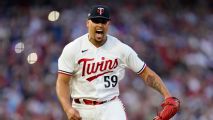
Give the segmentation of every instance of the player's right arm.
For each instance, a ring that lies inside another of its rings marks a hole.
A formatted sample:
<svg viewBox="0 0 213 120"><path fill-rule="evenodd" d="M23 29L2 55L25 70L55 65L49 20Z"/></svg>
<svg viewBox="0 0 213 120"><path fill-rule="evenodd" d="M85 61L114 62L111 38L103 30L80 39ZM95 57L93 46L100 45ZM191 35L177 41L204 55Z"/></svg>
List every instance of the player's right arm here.
<svg viewBox="0 0 213 120"><path fill-rule="evenodd" d="M61 73L58 73L58 75L56 85L56 90L57 96L61 104L63 109L66 113L68 118L68 120L81 120L81 118L79 112L72 107L70 100L70 95L69 82L71 78L71 77L72 76Z"/></svg>

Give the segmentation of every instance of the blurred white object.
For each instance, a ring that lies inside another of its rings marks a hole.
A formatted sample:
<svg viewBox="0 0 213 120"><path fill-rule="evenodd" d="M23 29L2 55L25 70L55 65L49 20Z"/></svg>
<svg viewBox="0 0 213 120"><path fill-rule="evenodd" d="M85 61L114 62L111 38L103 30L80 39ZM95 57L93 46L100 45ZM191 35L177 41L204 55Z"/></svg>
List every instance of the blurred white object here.
<svg viewBox="0 0 213 120"><path fill-rule="evenodd" d="M16 44L15 47L15 51L16 53L20 53L24 51L24 43L22 42L20 42Z"/></svg>
<svg viewBox="0 0 213 120"><path fill-rule="evenodd" d="M57 11L51 11L48 16L48 20L51 21L57 21L60 15L61 14Z"/></svg>
<svg viewBox="0 0 213 120"><path fill-rule="evenodd" d="M30 64L34 64L37 60L38 58L37 53L30 53L27 58L28 63Z"/></svg>

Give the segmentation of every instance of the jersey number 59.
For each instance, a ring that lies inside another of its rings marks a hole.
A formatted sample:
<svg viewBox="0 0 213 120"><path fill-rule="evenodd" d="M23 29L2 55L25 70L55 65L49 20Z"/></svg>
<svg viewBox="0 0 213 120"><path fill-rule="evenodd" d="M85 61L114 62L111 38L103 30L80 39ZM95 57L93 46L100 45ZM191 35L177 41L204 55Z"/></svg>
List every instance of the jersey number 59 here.
<svg viewBox="0 0 213 120"><path fill-rule="evenodd" d="M118 81L118 77L115 75L111 76L104 76L105 88L108 88L112 86L113 87L115 87L117 85Z"/></svg>

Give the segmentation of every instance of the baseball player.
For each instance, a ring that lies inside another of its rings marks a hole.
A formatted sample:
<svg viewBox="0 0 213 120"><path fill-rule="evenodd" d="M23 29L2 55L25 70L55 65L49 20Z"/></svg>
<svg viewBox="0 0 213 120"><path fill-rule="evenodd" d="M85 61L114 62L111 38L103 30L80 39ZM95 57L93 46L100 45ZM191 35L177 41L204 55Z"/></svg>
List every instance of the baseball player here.
<svg viewBox="0 0 213 120"><path fill-rule="evenodd" d="M92 7L88 15L88 19L86 25L88 29L88 33L76 39L65 46L61 55L58 61L58 76L56 86L57 95L62 106L69 120L127 120L127 119L122 102L118 99L119 93L119 83L121 79L121 74L123 69L127 67L133 71L141 77L147 85L151 87L160 92L165 99L161 106L163 107L161 111L154 119L157 120L168 120L178 112L180 104L178 98L172 97L168 90L158 75L154 72L139 58L134 50L127 45L123 43L116 38L107 34L110 22L110 16L109 7L102 5L97 5ZM71 94L72 102L70 96Z"/></svg>

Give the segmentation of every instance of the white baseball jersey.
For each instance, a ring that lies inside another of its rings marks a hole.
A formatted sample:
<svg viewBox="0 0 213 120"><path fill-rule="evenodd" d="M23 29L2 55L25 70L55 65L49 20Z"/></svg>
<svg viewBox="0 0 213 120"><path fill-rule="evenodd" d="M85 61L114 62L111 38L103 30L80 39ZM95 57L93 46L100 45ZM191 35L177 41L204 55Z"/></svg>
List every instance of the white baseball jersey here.
<svg viewBox="0 0 213 120"><path fill-rule="evenodd" d="M58 61L58 72L72 76L71 81L70 87L71 91L71 98L82 98L98 100L108 100L114 97L119 95L119 89L118 83L121 79L120 77L123 69L124 70L126 66L138 74L142 72L146 65L137 55L135 51L127 45L121 42L116 38L107 34L107 40L103 46L96 48L88 39L88 34L86 34L73 41L66 45Z"/></svg>

